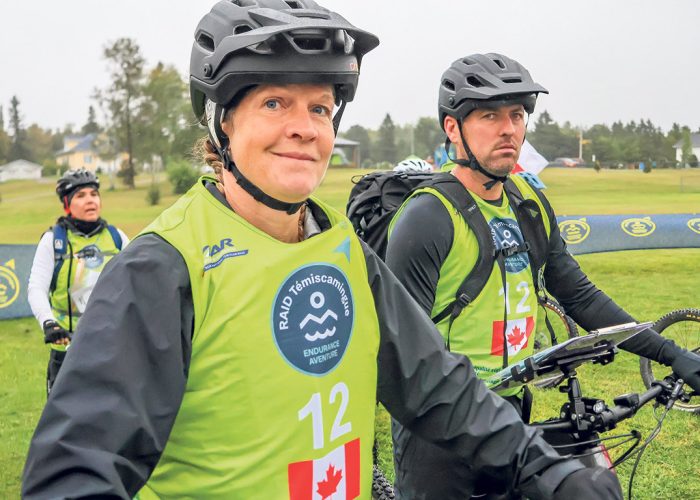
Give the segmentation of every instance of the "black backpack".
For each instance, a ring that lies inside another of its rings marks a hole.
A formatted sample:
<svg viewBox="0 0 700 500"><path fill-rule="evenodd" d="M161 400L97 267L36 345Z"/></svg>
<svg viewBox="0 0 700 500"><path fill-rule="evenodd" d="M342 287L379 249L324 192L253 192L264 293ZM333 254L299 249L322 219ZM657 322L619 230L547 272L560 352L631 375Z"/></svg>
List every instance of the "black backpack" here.
<svg viewBox="0 0 700 500"><path fill-rule="evenodd" d="M533 200L523 200L522 195L511 179L504 184L505 191L511 202L523 234L526 245L507 248L497 252L487 222L467 189L450 173L403 172L381 171L354 178L346 212L357 234L384 260L386 253L389 224L403 202L417 189L427 187L435 189L448 199L460 213L476 236L480 253L475 265L465 278L456 293L454 301L431 319L437 324L449 315L451 324L464 308L476 298L488 281L496 260L502 268L504 258L519 252L528 252L532 263L533 277L536 288L540 283L539 271L546 259L548 240L538 205Z"/></svg>

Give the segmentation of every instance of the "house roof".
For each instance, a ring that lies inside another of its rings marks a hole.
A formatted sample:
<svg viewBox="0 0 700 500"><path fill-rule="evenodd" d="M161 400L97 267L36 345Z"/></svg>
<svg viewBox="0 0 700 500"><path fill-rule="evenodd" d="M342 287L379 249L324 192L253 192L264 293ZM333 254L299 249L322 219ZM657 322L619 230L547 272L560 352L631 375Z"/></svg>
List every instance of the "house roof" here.
<svg viewBox="0 0 700 500"><path fill-rule="evenodd" d="M32 162L22 159L18 159L4 165L0 165L0 171L12 170L16 168L25 169L30 169L35 170L44 168L42 166Z"/></svg>
<svg viewBox="0 0 700 500"><path fill-rule="evenodd" d="M700 133L691 133L690 136L691 142L691 146L693 149L698 148L700 148ZM681 139L673 146L674 148L679 149L683 147L683 140Z"/></svg>
<svg viewBox="0 0 700 500"><path fill-rule="evenodd" d="M93 143L96 137L96 134L88 134L84 136L71 136L66 138L74 139L78 141L76 145L69 149L65 149L57 153L56 156L60 156L64 155L78 152L91 151L93 150Z"/></svg>

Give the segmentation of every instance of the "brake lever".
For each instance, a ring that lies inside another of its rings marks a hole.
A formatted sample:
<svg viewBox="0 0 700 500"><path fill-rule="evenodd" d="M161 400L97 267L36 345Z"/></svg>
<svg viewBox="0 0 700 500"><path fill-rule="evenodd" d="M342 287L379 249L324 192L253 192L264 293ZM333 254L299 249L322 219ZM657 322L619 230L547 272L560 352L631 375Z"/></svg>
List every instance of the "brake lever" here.
<svg viewBox="0 0 700 500"><path fill-rule="evenodd" d="M677 378L674 385L671 393L665 406L667 410L670 410L671 408L679 398L681 398L684 393L683 388L684 382L682 378Z"/></svg>

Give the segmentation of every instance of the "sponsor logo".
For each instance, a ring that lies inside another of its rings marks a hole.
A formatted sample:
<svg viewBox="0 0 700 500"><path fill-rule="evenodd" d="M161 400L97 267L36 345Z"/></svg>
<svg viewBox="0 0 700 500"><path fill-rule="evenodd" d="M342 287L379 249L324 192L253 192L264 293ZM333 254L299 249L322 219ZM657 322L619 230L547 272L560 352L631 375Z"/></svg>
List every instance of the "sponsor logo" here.
<svg viewBox="0 0 700 500"><path fill-rule="evenodd" d="M585 218L573 219L560 222L559 225L560 232L562 237L567 244L578 244L584 241L591 233L591 229Z"/></svg>
<svg viewBox="0 0 700 500"><path fill-rule="evenodd" d="M495 247L499 250L520 246L524 248L524 240L517 222L513 219L492 218L489 222L493 240ZM505 258L505 264L506 272L511 273L517 273L528 267L529 263L529 257L526 251L522 251L509 256Z"/></svg>
<svg viewBox="0 0 700 500"><path fill-rule="evenodd" d="M15 271L15 263L13 258L2 265L0 265L0 309L8 307L17 300L20 292L20 283Z"/></svg>
<svg viewBox="0 0 700 500"><path fill-rule="evenodd" d="M334 266L326 264L315 264L295 270L285 281L280 288L275 299L272 314L272 332L279 351L288 363L301 372L313 375L323 375L333 370L343 357L351 336L354 320L354 305L348 280L342 271Z"/></svg>
<svg viewBox="0 0 700 500"><path fill-rule="evenodd" d="M89 269L95 269L100 267L104 262L104 255L101 251L96 245L92 244L85 247L78 252L77 251L76 257L82 260L85 266Z"/></svg>
<svg viewBox="0 0 700 500"><path fill-rule="evenodd" d="M349 500L359 497L360 493L360 440L356 439L335 449L323 457L317 459L292 463L288 465L288 483L290 500L322 500L326 499Z"/></svg>
<svg viewBox="0 0 700 500"><path fill-rule="evenodd" d="M650 235L656 230L656 224L651 219L651 217L645 217L643 218L634 218L626 219L621 222L621 229L627 234L634 237L645 237Z"/></svg>
<svg viewBox="0 0 700 500"><path fill-rule="evenodd" d="M508 320L504 330L504 321L494 321L493 324L491 354L502 356L504 351L504 339L507 346L507 352L509 356L516 355L526 347L534 329L534 319L532 316L520 319Z"/></svg>
<svg viewBox="0 0 700 500"><path fill-rule="evenodd" d="M202 249L204 260L204 272L217 267L224 261L229 258L242 256L248 254L248 250L238 250L233 243L231 238L223 238L219 242L209 245L205 245Z"/></svg>
<svg viewBox="0 0 700 500"><path fill-rule="evenodd" d="M689 220L687 223L688 227L694 232L698 234L700 234L700 217L696 218L694 218Z"/></svg>

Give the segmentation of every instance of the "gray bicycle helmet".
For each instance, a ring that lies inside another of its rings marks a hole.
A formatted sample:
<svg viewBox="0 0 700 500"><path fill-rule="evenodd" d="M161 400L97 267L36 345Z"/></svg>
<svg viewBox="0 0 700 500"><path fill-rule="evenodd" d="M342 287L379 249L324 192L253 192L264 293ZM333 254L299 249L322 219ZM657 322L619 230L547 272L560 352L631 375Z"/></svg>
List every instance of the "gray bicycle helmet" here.
<svg viewBox="0 0 700 500"><path fill-rule="evenodd" d="M65 205L69 204L71 196L78 190L84 187L94 187L95 189L99 189L100 183L96 175L92 172L83 168L75 170L67 170L57 182L56 187L56 192L59 198Z"/></svg>
<svg viewBox="0 0 700 500"><path fill-rule="evenodd" d="M461 121L473 110L482 107L498 107L511 104L522 104L529 115L534 111L536 99L539 93L549 93L545 88L534 82L528 71L516 61L500 54L490 53L486 54L473 54L457 60L443 73L440 84L438 108L440 124L444 129L444 116L451 116Z"/></svg>
<svg viewBox="0 0 700 500"><path fill-rule="evenodd" d="M450 116L458 120L460 137L468 159L451 159L455 164L477 170L491 180L483 184L488 191L498 182L505 182L507 176L498 176L484 169L472 152L462 132L462 121L474 110L480 108L493 108L520 103L529 115L534 111L536 100L539 93L549 93L546 89L533 81L528 71L516 61L500 54L489 53L487 54L473 54L457 60L443 73L440 85L438 107L440 125L444 131L445 116ZM450 152L450 141L448 137L445 142L446 151Z"/></svg>
<svg viewBox="0 0 700 500"><path fill-rule="evenodd" d="M220 0L201 20L196 30L190 63L190 94L194 113L203 125L207 125L212 144L217 148L226 169L232 173L240 186L258 201L273 209L295 213L303 203L288 203L269 196L243 176L228 153L228 138L220 126L225 112L247 89L259 84L331 84L334 88L338 110L333 118L333 125L336 132L346 103L354 99L362 57L380 43L377 37L352 25L338 14L322 7L312 0Z"/></svg>

